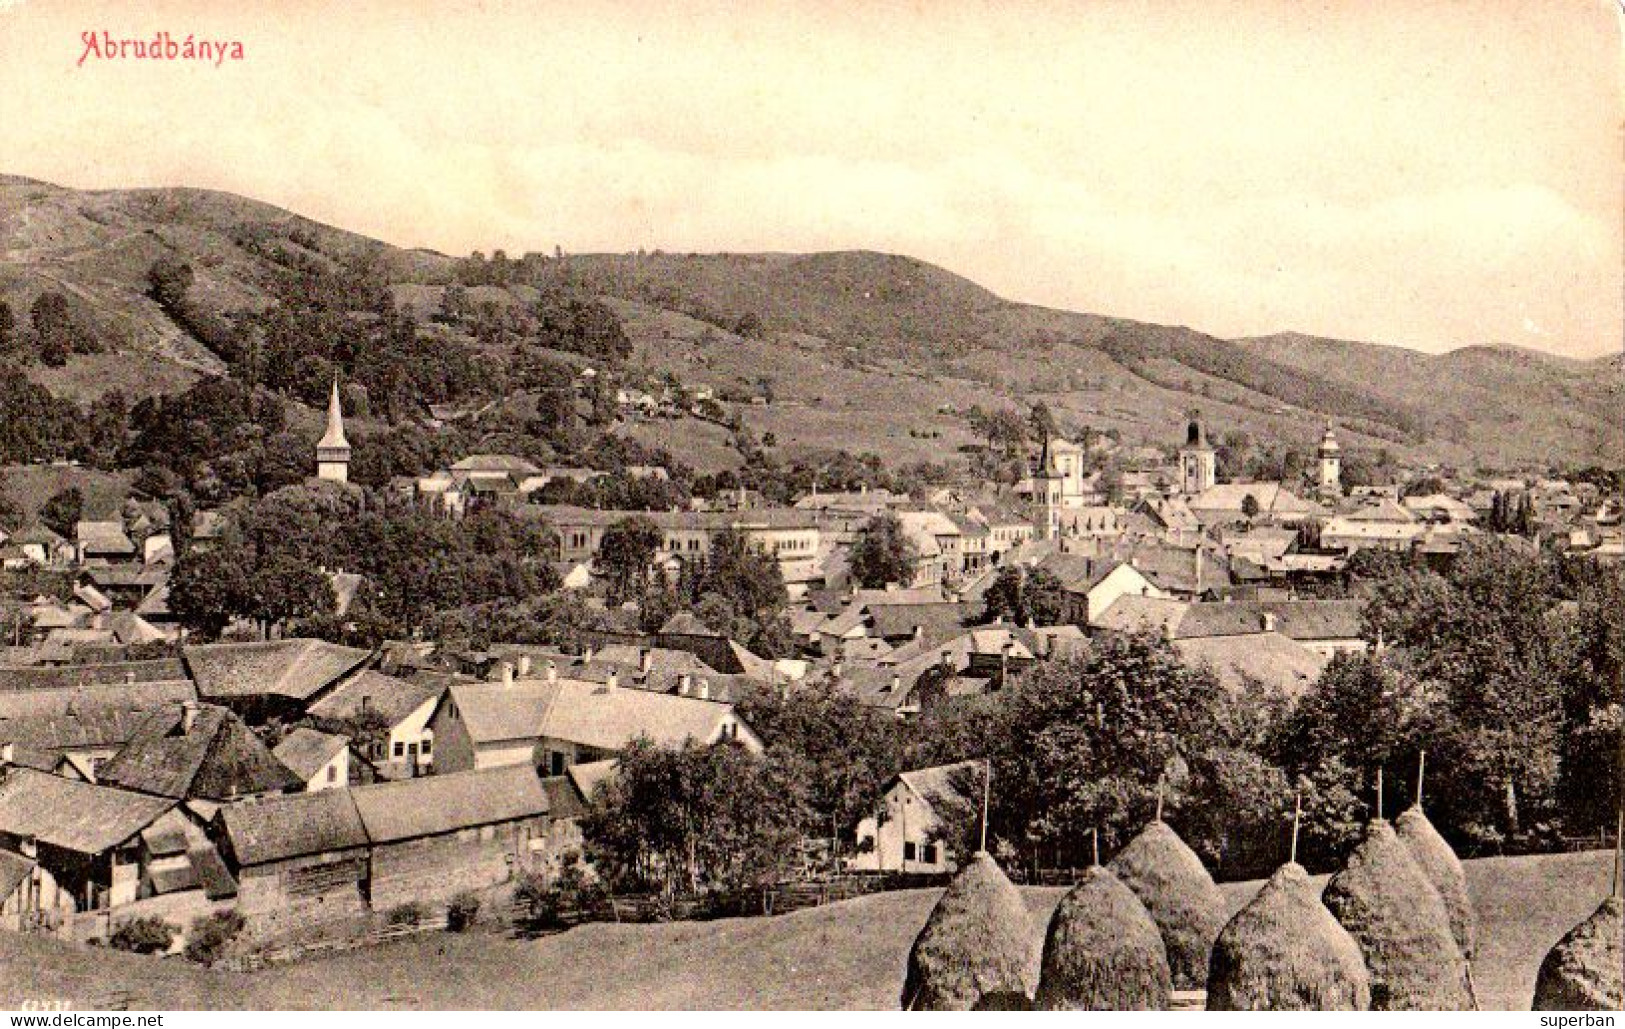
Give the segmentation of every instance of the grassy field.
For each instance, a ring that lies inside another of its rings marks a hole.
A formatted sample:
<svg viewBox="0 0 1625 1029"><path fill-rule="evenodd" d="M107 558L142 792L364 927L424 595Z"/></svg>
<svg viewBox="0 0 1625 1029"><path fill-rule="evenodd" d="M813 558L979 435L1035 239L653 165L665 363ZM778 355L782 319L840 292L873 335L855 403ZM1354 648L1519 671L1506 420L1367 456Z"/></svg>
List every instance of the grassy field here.
<svg viewBox="0 0 1625 1029"><path fill-rule="evenodd" d="M247 975L204 972L183 962L77 949L54 941L0 934L0 1006L14 1006L28 999L60 999L87 1006L119 989L129 990L135 1005L163 1008L439 1009L884 1009L896 1006L909 946L935 900L937 891L919 889L874 896L777 917L643 926L595 924L537 940L515 940L487 934L431 934L415 940ZM1539 963L1552 944L1597 906L1609 886L1609 854L1589 854L1477 860L1466 866L1480 922L1481 953L1474 969L1484 1008L1527 1009ZM1030 889L1026 898L1040 927L1059 900L1061 889ZM1223 887L1233 907L1240 908L1260 884L1238 883Z"/></svg>

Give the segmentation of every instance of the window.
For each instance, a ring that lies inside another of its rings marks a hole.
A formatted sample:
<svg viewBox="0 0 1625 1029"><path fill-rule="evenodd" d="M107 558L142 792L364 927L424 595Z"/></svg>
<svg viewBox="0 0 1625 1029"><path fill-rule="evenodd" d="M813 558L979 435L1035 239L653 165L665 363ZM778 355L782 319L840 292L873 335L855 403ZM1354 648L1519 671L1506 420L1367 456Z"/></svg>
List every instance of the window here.
<svg viewBox="0 0 1625 1029"><path fill-rule="evenodd" d="M917 852L916 844L910 841L903 844L903 859L906 861L917 859Z"/></svg>
<svg viewBox="0 0 1625 1029"><path fill-rule="evenodd" d="M550 752L550 774L555 775L563 775L566 769L566 760L564 754L557 752Z"/></svg>
<svg viewBox="0 0 1625 1029"><path fill-rule="evenodd" d="M405 744L401 741L395 741L393 744L393 756L398 758L404 756L405 752Z"/></svg>
<svg viewBox="0 0 1625 1029"><path fill-rule="evenodd" d="M427 755L431 753L432 739L426 737L421 740L420 747L420 754Z"/></svg>
<svg viewBox="0 0 1625 1029"><path fill-rule="evenodd" d="M923 862L930 864L936 864L939 859L939 850L937 844L928 844L924 846L923 857Z"/></svg>
<svg viewBox="0 0 1625 1029"><path fill-rule="evenodd" d="M330 783L336 782L337 778L337 765L330 764L327 768L327 781Z"/></svg>

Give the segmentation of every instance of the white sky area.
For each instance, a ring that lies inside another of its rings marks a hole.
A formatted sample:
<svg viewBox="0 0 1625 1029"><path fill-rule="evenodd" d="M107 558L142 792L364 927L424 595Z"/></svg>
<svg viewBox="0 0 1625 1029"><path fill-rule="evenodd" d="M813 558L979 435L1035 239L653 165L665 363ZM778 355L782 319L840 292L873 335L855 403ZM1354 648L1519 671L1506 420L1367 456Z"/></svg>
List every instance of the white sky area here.
<svg viewBox="0 0 1625 1029"><path fill-rule="evenodd" d="M90 3L0 0L0 170L82 188L188 185L233 191L393 243L441 250L710 251L869 249L906 253L948 267L1011 299L1191 327L1226 337L1291 330L1438 350L1476 343L1516 344L1580 357L1620 350L1622 334L1621 46L1617 6L1600 0L1048 3L889 0L712 4L578 0L568 3ZM117 37L242 40L247 59L222 65L80 59L80 32L105 29Z"/></svg>

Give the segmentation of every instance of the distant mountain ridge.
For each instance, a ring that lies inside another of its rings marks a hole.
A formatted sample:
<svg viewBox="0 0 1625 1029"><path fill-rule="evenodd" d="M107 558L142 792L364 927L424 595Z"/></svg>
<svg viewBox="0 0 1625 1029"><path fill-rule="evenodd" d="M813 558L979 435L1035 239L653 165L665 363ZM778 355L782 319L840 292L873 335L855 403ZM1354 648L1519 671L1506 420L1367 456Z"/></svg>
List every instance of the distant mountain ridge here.
<svg viewBox="0 0 1625 1029"><path fill-rule="evenodd" d="M945 269L909 257L863 251L804 254L570 254L564 274L575 287L611 300L626 321L641 365L696 380L751 382L769 376L783 404L749 418L793 445L833 444L913 458L946 453L966 439L961 421L945 411L1045 400L1063 419L1119 429L1128 440L1174 442L1186 411L1200 407L1216 428L1309 445L1327 417L1338 420L1355 449L1385 447L1415 459L1498 466L1523 463L1616 461L1622 445L1619 359L1579 361L1510 348L1470 347L1440 355L1287 333L1230 342L1190 329L1015 303ZM456 261L433 251L401 249L230 193L191 189L77 191L14 176L0 176L0 293L22 317L36 294L54 287L121 353L121 386L136 392L170 388L187 376L221 371L220 361L172 322L147 294L146 271L160 255L180 256L193 266L200 300L223 313L270 303L271 248L291 248L315 260L373 259L390 281L429 304L453 275ZM105 360L38 373L54 391L105 388Z"/></svg>

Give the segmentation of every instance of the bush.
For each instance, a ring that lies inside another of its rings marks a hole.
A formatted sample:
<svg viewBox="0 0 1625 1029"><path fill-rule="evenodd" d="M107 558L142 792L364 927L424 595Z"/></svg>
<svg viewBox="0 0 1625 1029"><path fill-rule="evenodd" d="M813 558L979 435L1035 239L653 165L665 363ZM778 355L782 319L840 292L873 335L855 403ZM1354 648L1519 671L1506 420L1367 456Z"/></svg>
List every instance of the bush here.
<svg viewBox="0 0 1625 1029"><path fill-rule="evenodd" d="M223 957L230 944L243 930L247 921L235 908L196 918L191 925L184 954L187 959L210 967Z"/></svg>
<svg viewBox="0 0 1625 1029"><path fill-rule="evenodd" d="M465 891L458 894L451 900L447 910L447 929L454 932L465 932L475 924L481 905L480 897L472 891Z"/></svg>
<svg viewBox="0 0 1625 1029"><path fill-rule="evenodd" d="M174 942L176 931L174 927L156 916L144 916L126 920L118 925L109 938L108 945L114 949L141 954L155 954L167 952Z"/></svg>
<svg viewBox="0 0 1625 1029"><path fill-rule="evenodd" d="M532 926L551 927L563 924L565 915L592 909L604 899L603 887L588 874L576 851L564 854L562 870L552 878L536 873L525 873L519 879L515 889L515 898L525 909L527 919Z"/></svg>
<svg viewBox="0 0 1625 1029"><path fill-rule="evenodd" d="M387 915L387 923L390 927L415 926L422 924L427 918L427 909L422 903L413 901L401 904L391 909Z"/></svg>

